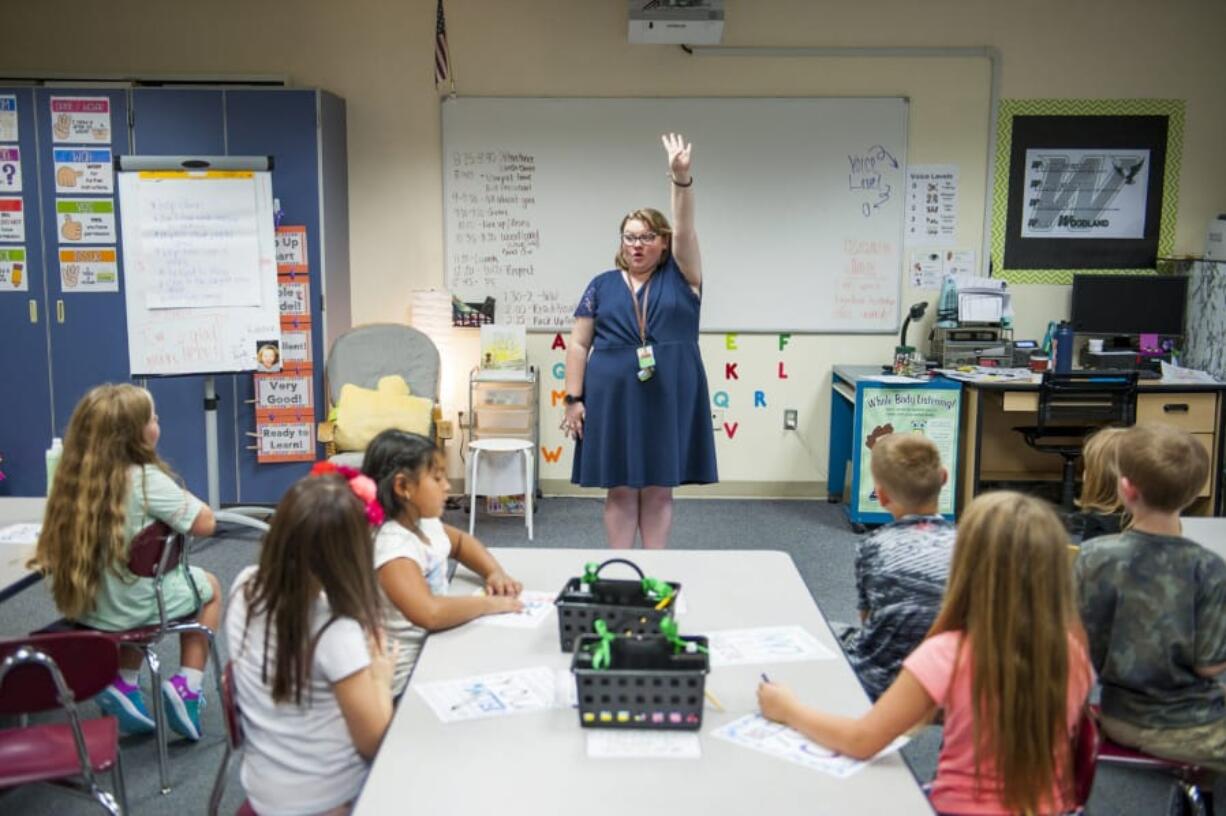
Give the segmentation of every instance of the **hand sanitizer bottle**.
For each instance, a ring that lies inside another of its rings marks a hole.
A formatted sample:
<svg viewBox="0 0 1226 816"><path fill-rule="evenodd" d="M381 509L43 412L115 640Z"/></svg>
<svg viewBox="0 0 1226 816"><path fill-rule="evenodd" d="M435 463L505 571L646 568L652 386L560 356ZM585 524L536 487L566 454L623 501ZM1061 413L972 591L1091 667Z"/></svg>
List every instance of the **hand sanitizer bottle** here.
<svg viewBox="0 0 1226 816"><path fill-rule="evenodd" d="M63 450L62 439L59 437L54 437L50 448L45 452L46 474L46 485L47 495L49 495L54 481L55 472L58 466Z"/></svg>

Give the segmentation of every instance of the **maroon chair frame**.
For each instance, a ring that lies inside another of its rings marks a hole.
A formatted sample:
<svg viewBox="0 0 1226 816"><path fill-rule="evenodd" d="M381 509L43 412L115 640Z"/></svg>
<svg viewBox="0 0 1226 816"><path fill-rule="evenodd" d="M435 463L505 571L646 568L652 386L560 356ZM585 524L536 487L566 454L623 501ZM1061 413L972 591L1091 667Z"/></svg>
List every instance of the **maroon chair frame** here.
<svg viewBox="0 0 1226 816"><path fill-rule="evenodd" d="M73 790L85 794L112 815L128 812L118 740L118 723L112 716L82 721L75 701L92 698L111 682L118 668L117 642L103 634L83 631L35 635L0 641L0 715L23 715L56 709L64 710L68 722L16 727L0 731L0 787L50 781L77 783ZM114 795L98 785L96 774L110 771Z"/></svg>

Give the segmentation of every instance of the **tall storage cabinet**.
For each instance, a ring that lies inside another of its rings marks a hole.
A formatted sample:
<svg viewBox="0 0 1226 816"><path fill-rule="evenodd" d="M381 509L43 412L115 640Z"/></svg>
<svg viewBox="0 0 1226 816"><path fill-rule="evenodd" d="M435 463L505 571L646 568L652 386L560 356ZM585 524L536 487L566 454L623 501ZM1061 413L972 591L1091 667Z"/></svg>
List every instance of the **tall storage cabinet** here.
<svg viewBox="0 0 1226 816"><path fill-rule="evenodd" d="M311 89L201 88L64 89L58 88L0 88L0 96L16 97L23 182L28 292L0 288L0 340L23 353L0 356L0 379L7 395L0 424L0 453L8 480L0 483L0 495L40 495L45 488L43 453L52 435L62 435L75 403L95 383L129 380L117 194L95 196L116 201L116 251L119 274L118 292L66 291L60 265L50 97L107 97L110 106L113 155L272 155L272 184L285 224L306 227L311 315L314 404L323 406L322 364L330 339L350 326L345 103L329 93ZM249 374L217 375L220 495L221 503L274 503L291 483L309 470L309 463L258 464L256 457L253 377ZM204 433L204 377L142 378L155 397L163 431L159 451L197 496L207 493Z"/></svg>

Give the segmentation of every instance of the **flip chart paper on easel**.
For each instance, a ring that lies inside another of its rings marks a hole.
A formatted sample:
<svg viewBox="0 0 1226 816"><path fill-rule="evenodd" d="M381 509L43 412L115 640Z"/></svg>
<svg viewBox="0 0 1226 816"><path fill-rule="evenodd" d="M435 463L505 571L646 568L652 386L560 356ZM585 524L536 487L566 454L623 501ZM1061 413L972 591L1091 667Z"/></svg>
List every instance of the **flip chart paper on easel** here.
<svg viewBox="0 0 1226 816"><path fill-rule="evenodd" d="M173 174L141 173L146 183L140 198L140 239L146 264L146 308L178 308L259 306L261 297L259 279L249 271L260 267L255 190L251 183L252 174L181 173Z"/></svg>
<svg viewBox="0 0 1226 816"><path fill-rule="evenodd" d="M222 373L256 370L259 344L279 341L281 323L278 308L271 174L264 171L125 170L117 173L130 369L132 376ZM205 253L213 253L237 265L218 270ZM181 233L182 243L177 247L170 242L170 233Z"/></svg>

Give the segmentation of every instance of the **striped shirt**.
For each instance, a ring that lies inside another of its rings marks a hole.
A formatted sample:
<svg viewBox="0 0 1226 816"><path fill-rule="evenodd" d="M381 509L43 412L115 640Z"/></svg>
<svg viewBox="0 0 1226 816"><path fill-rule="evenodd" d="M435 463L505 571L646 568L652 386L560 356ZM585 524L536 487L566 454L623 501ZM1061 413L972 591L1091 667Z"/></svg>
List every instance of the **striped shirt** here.
<svg viewBox="0 0 1226 816"><path fill-rule="evenodd" d="M858 609L867 615L861 628L848 634L843 643L849 660L871 698L876 700L895 679L905 658L921 643L934 620L941 604L948 576L955 536L955 525L938 515L928 516L908 516L881 527L859 543L855 563Z"/></svg>

